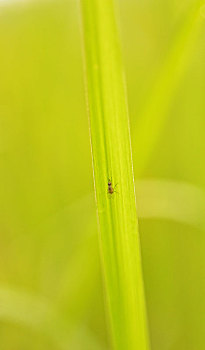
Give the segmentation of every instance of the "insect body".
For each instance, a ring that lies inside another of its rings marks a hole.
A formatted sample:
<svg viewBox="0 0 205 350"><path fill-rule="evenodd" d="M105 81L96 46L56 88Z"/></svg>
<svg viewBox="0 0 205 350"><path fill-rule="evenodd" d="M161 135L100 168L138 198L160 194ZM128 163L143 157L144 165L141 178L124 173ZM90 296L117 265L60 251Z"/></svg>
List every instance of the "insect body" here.
<svg viewBox="0 0 205 350"><path fill-rule="evenodd" d="M108 192L107 190L108 194L112 194L111 195L115 192L117 192L115 189L115 188L117 185L117 183L114 187L114 189L112 185L112 180L108 179Z"/></svg>

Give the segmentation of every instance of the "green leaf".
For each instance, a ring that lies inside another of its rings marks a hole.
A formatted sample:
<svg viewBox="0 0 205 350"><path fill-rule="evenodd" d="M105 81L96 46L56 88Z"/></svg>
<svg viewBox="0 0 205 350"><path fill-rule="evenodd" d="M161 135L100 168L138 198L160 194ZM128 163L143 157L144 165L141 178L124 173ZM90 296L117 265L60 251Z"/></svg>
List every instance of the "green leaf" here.
<svg viewBox="0 0 205 350"><path fill-rule="evenodd" d="M134 135L136 146L136 151L138 155L137 159L138 159L136 170L138 176L140 176L144 169L158 141L161 132L167 119L169 109L173 99L195 52L195 46L202 29L203 19L200 10L204 0L198 0L188 7L187 12L180 28L176 35L172 45L164 63L159 71L157 79L153 87L147 103L142 112Z"/></svg>
<svg viewBox="0 0 205 350"><path fill-rule="evenodd" d="M116 349L144 350L149 348L142 272L140 250L140 243L137 218L132 163L129 124L123 70L114 14L113 2L109 0L81 0L82 16L86 74L90 121L90 128L92 151L95 185L100 231L100 237L106 292L110 316L113 344ZM112 187L118 184L115 188L117 192L108 195L108 178L112 183Z"/></svg>

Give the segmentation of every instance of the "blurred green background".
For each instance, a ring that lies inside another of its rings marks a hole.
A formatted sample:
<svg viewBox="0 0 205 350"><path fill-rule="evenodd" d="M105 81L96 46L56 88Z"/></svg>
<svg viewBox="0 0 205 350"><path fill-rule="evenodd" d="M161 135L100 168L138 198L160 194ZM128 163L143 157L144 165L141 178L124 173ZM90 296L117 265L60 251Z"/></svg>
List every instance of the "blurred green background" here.
<svg viewBox="0 0 205 350"><path fill-rule="evenodd" d="M110 349L105 298L100 264L96 212L94 197L89 133L84 92L79 10L78 0L1 1L0 6L0 350L46 349L53 350L101 350ZM117 0L117 16L126 75L136 189L148 316L152 350L205 350L205 235L205 115L205 40L205 4L196 0Z"/></svg>

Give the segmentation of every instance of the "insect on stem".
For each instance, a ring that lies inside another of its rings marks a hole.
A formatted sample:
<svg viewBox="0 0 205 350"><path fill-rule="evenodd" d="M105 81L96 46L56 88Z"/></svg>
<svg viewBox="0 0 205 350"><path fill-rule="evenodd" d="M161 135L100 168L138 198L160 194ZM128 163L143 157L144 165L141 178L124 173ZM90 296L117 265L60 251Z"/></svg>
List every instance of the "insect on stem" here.
<svg viewBox="0 0 205 350"><path fill-rule="evenodd" d="M110 180L108 177L108 189L107 193L112 195L114 192L118 193L115 189L118 184L119 183L115 184L114 188L112 185L112 177Z"/></svg>

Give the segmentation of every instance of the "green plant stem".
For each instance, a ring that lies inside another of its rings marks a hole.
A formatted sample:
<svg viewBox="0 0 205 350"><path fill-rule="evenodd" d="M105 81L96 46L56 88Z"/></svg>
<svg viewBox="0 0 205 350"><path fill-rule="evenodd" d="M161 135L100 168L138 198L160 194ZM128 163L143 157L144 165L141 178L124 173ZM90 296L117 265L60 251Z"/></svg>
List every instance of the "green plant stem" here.
<svg viewBox="0 0 205 350"><path fill-rule="evenodd" d="M148 98L148 101L142 112L134 135L136 142L136 152L138 155L137 159L136 176L140 177L143 172L156 145L167 118L170 105L175 94L195 52L194 47L201 31L203 20L200 11L203 1L201 0L197 0L190 5L180 29L179 29L169 53L158 74L158 77Z"/></svg>
<svg viewBox="0 0 205 350"><path fill-rule="evenodd" d="M143 283L137 218L133 177L129 123L123 73L123 69L114 15L114 8L112 0L81 0L82 22L82 27L84 46L88 104L89 106L90 128L95 187L99 221L102 262L104 273L113 344L116 350L144 350L149 348ZM116 189L118 193L107 194L108 177L112 182L112 186L118 183Z"/></svg>

